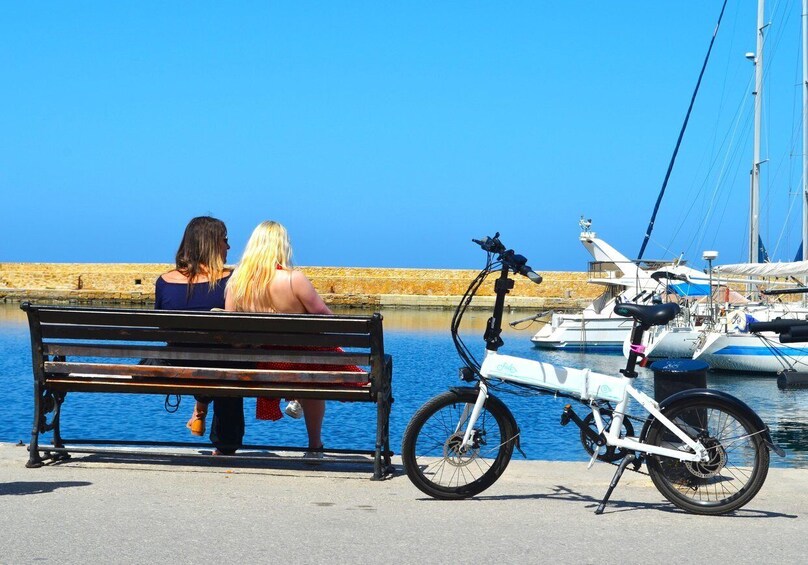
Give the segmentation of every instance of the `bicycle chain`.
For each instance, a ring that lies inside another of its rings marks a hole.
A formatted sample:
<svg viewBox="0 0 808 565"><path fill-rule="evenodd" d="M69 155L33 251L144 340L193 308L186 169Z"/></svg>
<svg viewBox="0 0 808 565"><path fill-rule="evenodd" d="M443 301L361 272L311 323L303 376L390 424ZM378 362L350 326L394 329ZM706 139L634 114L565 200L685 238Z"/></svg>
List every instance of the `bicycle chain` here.
<svg viewBox="0 0 808 565"><path fill-rule="evenodd" d="M635 469L633 464L628 466L624 469L626 469L639 474L647 476L651 476L649 473L641 470L645 461L645 457L644 455ZM627 414L623 414L624 418L638 422L643 422L644 426L647 419ZM597 461L618 467L622 461L622 458L616 462L608 461L597 459ZM609 409L612 414L613 414L615 410Z"/></svg>

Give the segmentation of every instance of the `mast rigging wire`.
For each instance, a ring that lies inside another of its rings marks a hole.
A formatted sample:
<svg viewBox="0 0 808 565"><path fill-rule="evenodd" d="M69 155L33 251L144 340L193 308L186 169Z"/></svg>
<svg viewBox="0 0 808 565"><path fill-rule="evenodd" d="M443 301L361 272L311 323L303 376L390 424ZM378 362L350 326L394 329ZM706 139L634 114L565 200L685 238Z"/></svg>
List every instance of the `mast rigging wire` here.
<svg viewBox="0 0 808 565"><path fill-rule="evenodd" d="M711 54L712 50L725 10L728 0L724 0L719 17L712 36L692 97L669 164L661 189L654 207L650 221L638 255L637 260L641 260L651 235L660 204L666 188L692 111L699 88Z"/></svg>

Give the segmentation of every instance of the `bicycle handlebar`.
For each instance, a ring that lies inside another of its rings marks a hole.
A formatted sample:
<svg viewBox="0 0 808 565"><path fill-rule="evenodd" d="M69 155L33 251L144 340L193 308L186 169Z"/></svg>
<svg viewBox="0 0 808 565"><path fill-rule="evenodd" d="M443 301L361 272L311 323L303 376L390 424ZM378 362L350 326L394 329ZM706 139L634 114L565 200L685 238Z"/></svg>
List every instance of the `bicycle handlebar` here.
<svg viewBox="0 0 808 565"><path fill-rule="evenodd" d="M542 283L542 277L527 265L527 258L522 255L516 253L512 250L508 250L499 239L499 231L492 237L485 237L481 240L472 239L472 241L481 247L484 251L498 255L498 259L511 270L515 273L526 277L536 284Z"/></svg>
<svg viewBox="0 0 808 565"><path fill-rule="evenodd" d="M480 240L472 239L472 242L478 244L481 248L487 252L494 253L501 253L505 251L505 247L504 246L499 239L499 231L492 237L487 236Z"/></svg>

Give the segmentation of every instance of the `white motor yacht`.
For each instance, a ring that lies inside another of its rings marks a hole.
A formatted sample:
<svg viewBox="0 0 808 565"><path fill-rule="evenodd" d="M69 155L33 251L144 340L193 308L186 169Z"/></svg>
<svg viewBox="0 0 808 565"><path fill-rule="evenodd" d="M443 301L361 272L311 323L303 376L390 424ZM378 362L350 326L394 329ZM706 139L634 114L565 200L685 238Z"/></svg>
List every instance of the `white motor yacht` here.
<svg viewBox="0 0 808 565"><path fill-rule="evenodd" d="M590 229L591 221L582 219L580 223L581 228L580 241L594 258L588 282L603 285L605 289L602 295L578 313L553 312L536 319L545 325L530 339L536 347L548 349L587 349L620 352L624 341L631 332L632 320L614 314L613 310L618 299L625 302L649 302L660 285L648 273L601 239Z"/></svg>

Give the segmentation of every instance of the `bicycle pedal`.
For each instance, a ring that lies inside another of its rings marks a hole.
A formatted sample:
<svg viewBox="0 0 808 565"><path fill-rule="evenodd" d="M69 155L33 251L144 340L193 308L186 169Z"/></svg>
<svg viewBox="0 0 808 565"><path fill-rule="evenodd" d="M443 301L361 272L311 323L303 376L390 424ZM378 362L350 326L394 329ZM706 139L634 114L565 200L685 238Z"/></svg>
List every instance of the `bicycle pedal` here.
<svg viewBox="0 0 808 565"><path fill-rule="evenodd" d="M567 404L564 408L560 420L560 426L566 426L570 422L571 418L570 413L571 409L571 405Z"/></svg>

